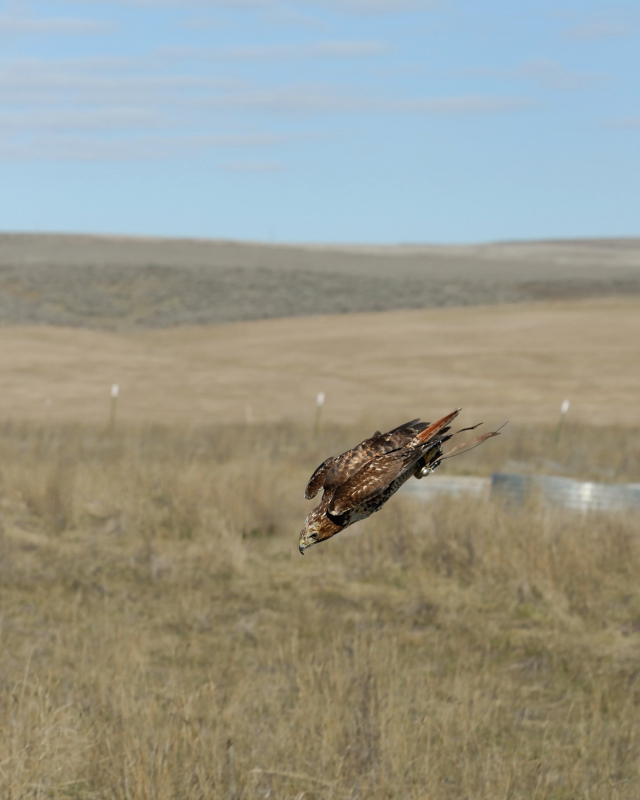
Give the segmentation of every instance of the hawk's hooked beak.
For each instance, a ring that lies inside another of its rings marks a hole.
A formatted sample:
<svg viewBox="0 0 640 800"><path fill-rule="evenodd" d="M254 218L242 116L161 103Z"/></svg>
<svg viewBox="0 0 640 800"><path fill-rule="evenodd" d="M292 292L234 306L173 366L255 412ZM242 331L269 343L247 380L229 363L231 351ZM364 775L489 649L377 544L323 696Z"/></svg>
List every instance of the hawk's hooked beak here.
<svg viewBox="0 0 640 800"><path fill-rule="evenodd" d="M317 543L318 539L318 532L315 527L309 530L306 525L300 533L299 544L299 551L303 556L305 550L309 547Z"/></svg>

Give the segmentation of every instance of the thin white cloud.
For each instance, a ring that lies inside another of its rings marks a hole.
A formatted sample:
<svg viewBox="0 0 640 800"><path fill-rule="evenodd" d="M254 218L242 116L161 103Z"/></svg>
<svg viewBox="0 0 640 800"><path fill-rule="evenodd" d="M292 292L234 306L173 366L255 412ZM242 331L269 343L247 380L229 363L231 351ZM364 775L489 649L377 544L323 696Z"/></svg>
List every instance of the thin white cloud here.
<svg viewBox="0 0 640 800"><path fill-rule="evenodd" d="M44 111L12 112L0 111L0 131L5 132L62 131L102 131L133 130L143 128L167 127L168 122L161 113L153 109L130 108L99 108L83 110L71 109L59 109Z"/></svg>
<svg viewBox="0 0 640 800"><path fill-rule="evenodd" d="M196 17L188 17L180 21L180 27L189 30L219 30L229 27L220 19L202 16Z"/></svg>
<svg viewBox="0 0 640 800"><path fill-rule="evenodd" d="M34 136L25 141L7 142L0 145L0 161L151 161L172 158L196 157L204 151L221 148L226 149L269 146L287 141L290 137L267 134L250 135L190 136L144 136L120 138L69 136ZM269 164L273 168L276 162L255 162L254 167L261 163L264 171Z"/></svg>
<svg viewBox="0 0 640 800"><path fill-rule="evenodd" d="M53 62L48 69L45 62L37 64L12 65L0 71L0 103L24 106L30 105L83 104L92 104L100 106L133 104L145 107L170 103L183 105L195 96L201 96L223 91L229 91L244 85L236 80L186 75L138 75L98 72L71 68L57 69Z"/></svg>
<svg viewBox="0 0 640 800"><path fill-rule="evenodd" d="M306 8L304 11L290 6L274 6L267 11L264 15L265 21L271 24L285 26L321 30L325 30L329 27L326 22L314 14L308 14Z"/></svg>
<svg viewBox="0 0 640 800"><path fill-rule="evenodd" d="M495 78L513 80L526 80L534 83L541 88L560 91L572 91L590 88L607 80L606 76L569 70L557 61L549 59L531 59L512 69L478 68L456 71L457 76L484 78Z"/></svg>
<svg viewBox="0 0 640 800"><path fill-rule="evenodd" d="M326 120L346 115L476 115L514 112L532 107L528 98L479 94L439 97L410 97L382 92L380 88L341 84L292 84L296 69L289 69L289 77L270 83L263 69L261 81L221 77L222 69L212 67L216 62L273 61L281 60L363 58L387 53L390 48L379 41L319 41L308 45L277 45L215 48L162 48L136 56L88 56L76 59L26 59L0 62L0 159L18 161L129 161L187 157L220 147L238 148L252 156L231 161L223 168L238 171L273 171L279 162L263 156L261 150L307 134L269 135L225 134L230 128L243 131L271 127L264 115L286 115Z"/></svg>
<svg viewBox="0 0 640 800"><path fill-rule="evenodd" d="M327 30L329 27L326 22L317 16L288 5L273 5L261 9L263 20L271 25L304 28L312 30ZM181 22L181 27L194 30L203 30L220 29L229 25L221 17L201 16L188 17ZM191 9L195 11L200 9Z"/></svg>
<svg viewBox="0 0 640 800"><path fill-rule="evenodd" d="M217 61L257 61L315 59L333 59L369 57L387 54L391 48L385 42L367 41L325 41L299 45L295 44L201 48L194 47L176 48L167 48L160 50L157 54L175 58L192 58Z"/></svg>
<svg viewBox="0 0 640 800"><path fill-rule="evenodd" d="M511 73L513 77L518 78L530 79L543 88L564 91L571 91L589 88L605 80L604 76L568 70L559 62L548 59L533 59L523 63Z"/></svg>
<svg viewBox="0 0 640 800"><path fill-rule="evenodd" d="M625 130L640 130L640 116L638 117L631 117L608 120L603 123L604 127L612 129Z"/></svg>
<svg viewBox="0 0 640 800"><path fill-rule="evenodd" d="M286 17L289 13L298 11L302 13L309 9L329 10L337 13L358 16L366 16L400 14L420 12L439 8L450 4L450 0L290 0L286 3L281 0L111 0L120 5L140 6L152 8L157 7L171 7L185 9L241 9L281 13ZM96 5L102 4L104 0L75 0L79 2Z"/></svg>
<svg viewBox="0 0 640 800"><path fill-rule="evenodd" d="M501 113L531 109L537 104L528 98L508 96L469 95L440 98L391 101L382 101L381 110L419 112L437 115L471 115Z"/></svg>
<svg viewBox="0 0 640 800"><path fill-rule="evenodd" d="M433 70L432 67L424 63L411 63L409 64L401 64L393 66L386 66L377 70L377 74L386 78L401 78L419 76L424 75Z"/></svg>
<svg viewBox="0 0 640 800"><path fill-rule="evenodd" d="M366 16L418 12L440 7L443 4L434 0L324 0L324 3L320 0L309 0L308 4L327 7L338 12Z"/></svg>
<svg viewBox="0 0 640 800"><path fill-rule="evenodd" d="M37 18L18 16L0 16L0 34L7 34L18 35L22 34L53 35L79 35L109 33L116 29L114 25L104 21L61 18Z"/></svg>
<svg viewBox="0 0 640 800"><path fill-rule="evenodd" d="M233 172L256 173L271 173L283 171L285 167L281 162L246 162L232 162L221 165L222 170Z"/></svg>
<svg viewBox="0 0 640 800"><path fill-rule="evenodd" d="M604 21L595 21L571 26L563 31L563 36L566 38L581 41L591 41L630 35L633 32L631 27L624 23Z"/></svg>
<svg viewBox="0 0 640 800"><path fill-rule="evenodd" d="M0 63L0 99L6 100L6 91L23 92L23 99L41 95L51 90L82 92L90 87L111 94L116 90L127 96L142 89L153 92L159 89L198 89L230 87L238 83L238 79L188 75L159 75L180 62L238 62L367 58L387 54L391 49L386 43L375 41L347 41L323 41L300 45L277 45L222 47L162 47L138 56L92 56L74 59L23 59Z"/></svg>
<svg viewBox="0 0 640 800"><path fill-rule="evenodd" d="M477 95L431 98L408 98L402 99L340 92L331 87L326 88L306 85L280 87L276 89L241 91L211 99L205 102L209 107L241 109L276 113L309 115L363 113L421 113L435 115L473 115L514 111L530 108L534 105L528 98Z"/></svg>
<svg viewBox="0 0 640 800"><path fill-rule="evenodd" d="M32 110L64 106L65 110L82 111L88 120L94 112L106 109L114 119L142 119L153 111L157 117L164 115L168 125L193 123L197 115L223 109L293 114L395 113L417 113L457 115L507 112L529 107L533 104L527 98L495 95L470 95L428 98L402 98L385 96L360 87L313 84L285 84L271 88L241 80L194 75L164 74L136 75L133 60L125 70L120 60L107 61L93 70L86 66L92 61L80 59L75 63L68 59L60 62L41 60L15 62L0 70L0 103ZM321 52L353 52L353 43L322 43ZM160 53L158 58L170 61L185 53ZM266 48L266 54L271 57L274 50ZM140 63L145 66L147 56Z"/></svg>
<svg viewBox="0 0 640 800"><path fill-rule="evenodd" d="M8 61L0 61L0 74L5 74L9 72L26 72L41 70L43 74L50 72L71 71L78 72L113 71L135 67L144 64L149 60L149 56L105 56L97 55L72 58L19 58Z"/></svg>

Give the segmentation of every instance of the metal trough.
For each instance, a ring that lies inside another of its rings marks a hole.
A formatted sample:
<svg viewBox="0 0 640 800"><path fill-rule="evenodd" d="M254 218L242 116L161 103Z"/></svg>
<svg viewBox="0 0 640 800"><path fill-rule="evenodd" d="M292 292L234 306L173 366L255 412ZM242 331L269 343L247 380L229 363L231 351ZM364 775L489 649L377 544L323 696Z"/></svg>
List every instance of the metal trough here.
<svg viewBox="0 0 640 800"><path fill-rule="evenodd" d="M491 496L501 498L520 505L530 496L537 493L546 505L580 511L618 511L640 509L640 483L622 484L608 484L578 481L569 478L546 476L499 473L493 473L491 480Z"/></svg>
<svg viewBox="0 0 640 800"><path fill-rule="evenodd" d="M470 495L478 497L484 496L488 498L491 490L491 478L447 476L432 475L419 480L411 480L406 483L402 490L403 495L423 500L428 500L445 495L451 496Z"/></svg>
<svg viewBox="0 0 640 800"><path fill-rule="evenodd" d="M622 484L607 484L581 481L562 477L504 473L494 473L491 478L448 476L429 476L419 481L411 480L401 489L404 496L430 501L443 496L467 496L499 498L520 506L530 497L539 496L545 505L584 512L591 511L611 511L640 510L640 483Z"/></svg>

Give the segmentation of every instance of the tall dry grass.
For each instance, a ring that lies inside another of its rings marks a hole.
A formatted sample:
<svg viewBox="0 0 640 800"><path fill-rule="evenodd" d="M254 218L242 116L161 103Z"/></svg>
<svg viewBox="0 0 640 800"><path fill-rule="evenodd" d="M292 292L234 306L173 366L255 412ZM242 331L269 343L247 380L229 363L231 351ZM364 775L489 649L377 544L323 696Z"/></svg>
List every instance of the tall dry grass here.
<svg viewBox="0 0 640 800"><path fill-rule="evenodd" d="M417 798L636 799L640 794L640 542L637 516L559 514L534 506L514 510L489 501L443 500L428 506L396 496L381 513L300 558L296 538L308 506L301 493L309 471L327 454L353 442L363 430L331 428L315 446L306 430L287 426L200 429L156 428L122 429L112 436L91 427L37 428L7 424L0 428L0 798L196 799L201 798ZM568 472L594 477L607 468L619 480L638 480L640 465L639 431L567 428L559 450L553 450L553 430L515 430L447 467L482 472L520 462L541 470L550 461Z"/></svg>

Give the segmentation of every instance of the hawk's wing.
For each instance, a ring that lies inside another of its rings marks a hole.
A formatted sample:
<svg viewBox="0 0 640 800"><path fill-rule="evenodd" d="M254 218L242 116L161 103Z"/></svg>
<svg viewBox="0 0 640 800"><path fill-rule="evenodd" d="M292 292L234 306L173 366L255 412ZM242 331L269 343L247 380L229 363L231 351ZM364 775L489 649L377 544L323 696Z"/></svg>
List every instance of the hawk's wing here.
<svg viewBox="0 0 640 800"><path fill-rule="evenodd" d="M331 515L339 516L351 510L367 500L372 499L384 491L400 475L421 457L421 450L401 450L382 454L369 461L345 482L337 488L326 512Z"/></svg>
<svg viewBox="0 0 640 800"><path fill-rule="evenodd" d="M431 425L423 425L421 430L414 434L407 446L377 455L368 461L344 481L337 485L329 505L327 513L338 516L352 509L359 504L380 494L401 474L413 466L424 456L428 456L430 461L435 461L442 453L441 444L451 438L449 423L458 416L461 409L457 409ZM329 473L324 485L328 488ZM335 471L336 464L331 471Z"/></svg>
<svg viewBox="0 0 640 800"><path fill-rule="evenodd" d="M305 490L305 499L312 499L321 488L332 490L346 481L369 461L378 455L406 447L418 434L429 427L429 423L423 423L417 418L398 427L384 434L378 431L355 447L336 457L329 458L318 467L313 474Z"/></svg>
<svg viewBox="0 0 640 800"><path fill-rule="evenodd" d="M327 473L336 461L336 457L329 457L314 471L306 487L304 495L306 499L312 499L323 486L324 480Z"/></svg>

